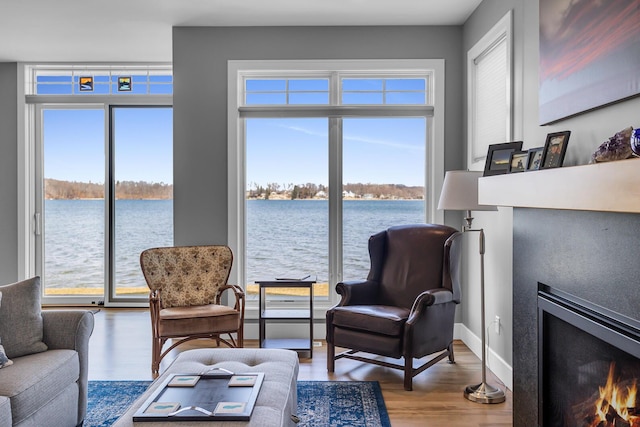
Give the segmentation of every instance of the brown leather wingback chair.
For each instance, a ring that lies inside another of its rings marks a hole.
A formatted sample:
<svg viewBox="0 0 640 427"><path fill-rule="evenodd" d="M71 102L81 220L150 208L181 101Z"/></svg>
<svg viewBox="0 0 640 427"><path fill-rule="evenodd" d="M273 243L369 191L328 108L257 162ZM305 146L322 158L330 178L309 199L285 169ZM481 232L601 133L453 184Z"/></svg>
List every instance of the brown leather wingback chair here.
<svg viewBox="0 0 640 427"><path fill-rule="evenodd" d="M336 290L341 296L341 302L326 312L327 365L328 371L333 373L336 360L344 357L388 367L404 370L404 388L411 391L413 377L447 356L450 362L454 362L453 345L453 333L455 310L461 296L459 280L461 233L447 225L417 224L392 227L370 237L368 244L371 264L367 280L342 282L336 285ZM404 366L375 358L356 355L359 351L398 359L404 357ZM442 352L418 368L413 368L413 358L420 358L437 352ZM350 349L340 354L335 354L335 346Z"/></svg>
<svg viewBox="0 0 640 427"><path fill-rule="evenodd" d="M142 252L140 258L141 267L150 291L149 299L152 328L152 373L154 377L158 375L160 362L172 349L184 342L199 338L215 339L219 346L220 340L230 347L243 347L243 336L245 301L244 292L238 286L227 284L233 260L232 252L228 246L183 246L181 247L164 247L148 249ZM236 299L233 307L222 304L221 298L225 290L231 290ZM162 349L167 339L173 339L173 344L162 353ZM221 338L220 334L228 334L229 340ZM237 334L237 341L233 338L232 333Z"/></svg>

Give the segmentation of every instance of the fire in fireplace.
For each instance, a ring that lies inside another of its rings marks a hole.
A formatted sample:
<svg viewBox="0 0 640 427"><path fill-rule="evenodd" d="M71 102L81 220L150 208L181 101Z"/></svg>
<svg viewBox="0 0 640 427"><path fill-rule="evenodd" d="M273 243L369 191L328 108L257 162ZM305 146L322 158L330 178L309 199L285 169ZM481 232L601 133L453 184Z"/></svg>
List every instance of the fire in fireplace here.
<svg viewBox="0 0 640 427"><path fill-rule="evenodd" d="M611 362L606 384L598 389L597 395L582 404L577 405L575 408L576 419L584 419L584 427L640 427L640 410L637 399L637 379L631 379L617 378L615 366L615 362Z"/></svg>
<svg viewBox="0 0 640 427"><path fill-rule="evenodd" d="M545 427L640 427L640 400L636 389L640 378L640 324L636 321L544 285L540 285L538 294L539 372L539 423Z"/></svg>

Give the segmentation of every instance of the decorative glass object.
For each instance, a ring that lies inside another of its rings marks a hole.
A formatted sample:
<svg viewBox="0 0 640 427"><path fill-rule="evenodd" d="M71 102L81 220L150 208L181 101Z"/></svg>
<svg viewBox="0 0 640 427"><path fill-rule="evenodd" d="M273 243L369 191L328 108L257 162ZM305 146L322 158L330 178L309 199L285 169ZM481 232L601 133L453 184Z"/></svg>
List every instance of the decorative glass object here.
<svg viewBox="0 0 640 427"><path fill-rule="evenodd" d="M640 128L634 130L631 137L630 141L631 149L634 155L638 157L640 157Z"/></svg>

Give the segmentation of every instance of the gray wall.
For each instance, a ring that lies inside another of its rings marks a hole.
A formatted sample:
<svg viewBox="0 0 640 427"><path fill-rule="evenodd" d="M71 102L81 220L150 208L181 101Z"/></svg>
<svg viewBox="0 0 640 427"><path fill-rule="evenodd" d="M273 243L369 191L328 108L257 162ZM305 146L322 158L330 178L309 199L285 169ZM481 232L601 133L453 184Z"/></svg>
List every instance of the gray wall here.
<svg viewBox="0 0 640 427"><path fill-rule="evenodd" d="M512 208L500 208L498 212L478 212L473 215L477 218L474 225L484 228L486 233L485 278L486 319L489 323L499 316L502 328L499 335L495 333L493 327L488 328L487 338L490 348L495 356L503 361L499 365L489 357L489 366L506 384L510 386L510 368L512 364L513 315L512 298ZM524 0L484 0L463 26L463 47L461 53L464 63L464 96L466 101L467 53L508 11L512 9L513 55L513 106L514 112L513 131L514 139L522 140L523 121L522 117L523 95L523 45L525 36L523 32L524 12ZM467 289L462 290L466 295L478 297L461 307L462 322L478 338L481 334L481 317L479 299L479 273L477 244L475 240L467 249L465 271ZM466 160L467 122L467 110L465 101L464 116L465 131L463 155ZM479 352L481 346L473 351ZM500 366L506 369L501 372Z"/></svg>
<svg viewBox="0 0 640 427"><path fill-rule="evenodd" d="M18 280L17 238L17 145L17 63L0 63L0 171L1 175L0 182L0 284L12 283Z"/></svg>
<svg viewBox="0 0 640 427"><path fill-rule="evenodd" d="M629 126L640 127L640 97L615 104L546 126L540 126L538 118L538 72L539 52L538 48L539 2L530 0L484 0L464 25L462 55L466 59L466 53L509 9L513 9L514 55L514 139L523 139L525 149L544 145L546 134L568 129L572 132L567 151L564 166L588 164L591 155L601 143L620 130ZM513 305L513 275L517 273L512 270L513 246L513 213L511 208L500 208L498 213L478 213L478 226L484 227L487 233L487 317L491 320L496 313L501 316L505 334L500 336L490 335L489 343L492 349L509 364L513 365L512 347L513 331ZM467 303L462 314L463 323L475 333L479 334L479 309ZM472 262L470 253L467 262ZM474 291L468 288L467 294Z"/></svg>
<svg viewBox="0 0 640 427"><path fill-rule="evenodd" d="M174 226L176 244L221 243L227 242L227 60L364 59L423 59L444 58L446 71L445 165L447 169L459 169L462 165L462 129L460 123L462 108L462 67L460 54L462 34L460 26L432 27L408 27L175 27L173 31L174 107Z"/></svg>

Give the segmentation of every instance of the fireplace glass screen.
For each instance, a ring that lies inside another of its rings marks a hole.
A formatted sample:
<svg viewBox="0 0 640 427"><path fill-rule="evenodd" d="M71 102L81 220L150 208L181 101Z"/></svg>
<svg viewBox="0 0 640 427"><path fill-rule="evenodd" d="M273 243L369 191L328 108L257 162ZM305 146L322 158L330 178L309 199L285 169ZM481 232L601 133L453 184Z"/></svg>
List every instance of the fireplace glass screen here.
<svg viewBox="0 0 640 427"><path fill-rule="evenodd" d="M640 427L640 399L637 394L637 389L640 378L640 359L596 337L592 333L577 327L543 310L541 314L542 338L540 401L542 425L546 427L564 426L573 427Z"/></svg>

